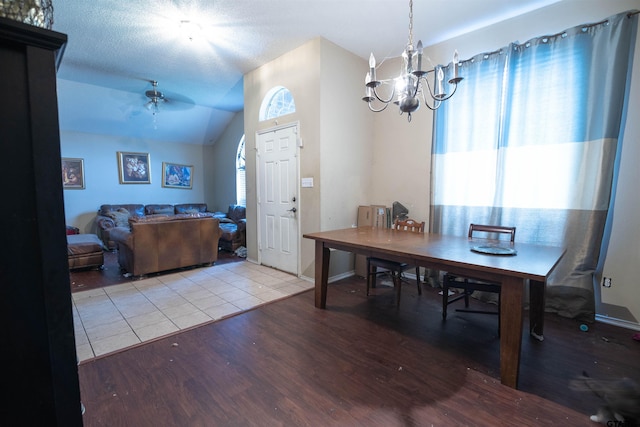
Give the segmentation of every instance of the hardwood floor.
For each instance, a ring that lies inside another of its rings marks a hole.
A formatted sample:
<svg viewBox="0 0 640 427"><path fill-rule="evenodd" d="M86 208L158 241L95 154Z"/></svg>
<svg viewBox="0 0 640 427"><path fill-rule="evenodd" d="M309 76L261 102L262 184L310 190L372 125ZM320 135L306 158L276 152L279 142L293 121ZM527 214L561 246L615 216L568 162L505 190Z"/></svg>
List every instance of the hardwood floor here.
<svg viewBox="0 0 640 427"><path fill-rule="evenodd" d="M82 401L86 408L85 426L210 426L215 425L278 426L363 425L374 426L488 425L592 425L588 418L602 402L596 395L569 390L568 382L586 370L594 378L640 377L640 343L630 339L634 332L598 322L582 333L577 322L550 314L546 315L545 340L540 342L524 337L519 391L499 384L499 346L496 317L451 311L446 322L442 322L440 300L436 289L426 288L419 297L414 286L405 285L399 310L390 288L379 287L371 297L365 297L365 280L354 276L329 285L327 310L315 309L312 290L247 312L108 356L79 364Z"/></svg>

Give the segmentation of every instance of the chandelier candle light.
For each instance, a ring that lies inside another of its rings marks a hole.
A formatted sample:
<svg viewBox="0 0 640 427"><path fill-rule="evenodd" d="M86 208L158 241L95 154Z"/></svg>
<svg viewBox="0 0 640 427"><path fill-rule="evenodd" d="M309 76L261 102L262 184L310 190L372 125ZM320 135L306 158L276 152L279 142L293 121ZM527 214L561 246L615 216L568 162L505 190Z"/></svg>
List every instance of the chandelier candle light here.
<svg viewBox="0 0 640 427"><path fill-rule="evenodd" d="M456 50L453 57L453 72L451 77L448 81L449 85L454 85L451 93L447 94L444 89L444 74L443 67L439 66L427 71L423 70L423 46L420 40L414 50L413 44L413 0L409 0L409 34L408 43L402 55L403 63L400 76L394 79L382 80L376 80L376 61L372 52L369 61L369 70L365 78L365 95L362 99L368 104L370 110L374 112L382 112L392 102L399 106L400 114L407 113L409 123L411 119L411 114L420 107L420 96L425 105L431 110L435 110L441 106L442 102L451 98L457 89L457 85L463 78L459 76L459 61L458 54ZM389 97L385 100L379 95L376 88L382 84L389 84L393 81L393 88ZM433 72L434 85L433 90L427 76ZM432 99L433 105L429 105L427 101L427 94ZM377 109L373 104L384 104Z"/></svg>

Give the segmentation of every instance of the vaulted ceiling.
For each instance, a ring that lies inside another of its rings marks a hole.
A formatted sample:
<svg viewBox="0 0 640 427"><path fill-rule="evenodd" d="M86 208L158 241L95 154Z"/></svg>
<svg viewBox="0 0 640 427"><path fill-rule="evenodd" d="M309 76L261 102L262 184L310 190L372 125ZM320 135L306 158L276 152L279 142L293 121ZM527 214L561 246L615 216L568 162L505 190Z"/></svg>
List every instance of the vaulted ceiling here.
<svg viewBox="0 0 640 427"><path fill-rule="evenodd" d="M243 110L243 75L316 37L321 36L364 59L372 52L379 58L399 56L407 41L409 18L409 2L396 0L93 0L54 0L54 30L68 35L68 41L58 75L61 130L196 144L211 144L217 140L235 113ZM420 39L427 46L554 3L560 0L414 0L414 41ZM160 110L155 116L145 105L149 100L144 91L152 89L150 80L155 80L168 101L160 103Z"/></svg>

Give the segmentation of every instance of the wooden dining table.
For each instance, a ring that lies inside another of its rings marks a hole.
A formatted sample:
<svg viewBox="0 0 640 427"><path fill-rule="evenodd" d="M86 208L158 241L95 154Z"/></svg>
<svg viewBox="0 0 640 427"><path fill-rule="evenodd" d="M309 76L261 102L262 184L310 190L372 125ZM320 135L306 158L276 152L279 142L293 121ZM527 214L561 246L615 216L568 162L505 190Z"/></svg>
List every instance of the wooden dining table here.
<svg viewBox="0 0 640 427"><path fill-rule="evenodd" d="M377 257L457 274L501 284L500 322L500 377L503 384L517 389L521 351L525 289L528 281L530 294L529 333L533 338L543 341L545 288L547 279L565 252L564 248L521 243L498 242L489 240L428 233L411 233L384 228L368 227L355 227L344 229L303 234L304 238L315 240L315 307L325 310L327 302L327 289L331 248L371 257ZM476 252L478 246L492 246L511 248L516 253L511 255L493 255Z"/></svg>

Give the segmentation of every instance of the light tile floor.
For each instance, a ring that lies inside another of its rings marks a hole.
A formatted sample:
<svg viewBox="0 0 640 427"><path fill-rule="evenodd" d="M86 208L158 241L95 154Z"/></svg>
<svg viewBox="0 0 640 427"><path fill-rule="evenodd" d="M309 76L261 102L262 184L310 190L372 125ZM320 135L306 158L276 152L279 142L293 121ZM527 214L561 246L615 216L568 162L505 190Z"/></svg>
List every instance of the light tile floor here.
<svg viewBox="0 0 640 427"><path fill-rule="evenodd" d="M128 282L103 288L72 293L75 335L78 360L83 361L218 319L252 308L256 306L313 288L313 283L274 269L246 262L239 262L217 265Z"/></svg>

